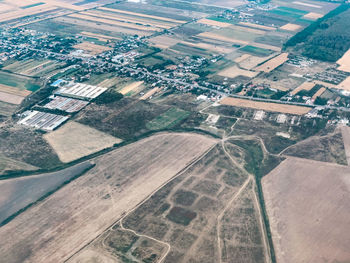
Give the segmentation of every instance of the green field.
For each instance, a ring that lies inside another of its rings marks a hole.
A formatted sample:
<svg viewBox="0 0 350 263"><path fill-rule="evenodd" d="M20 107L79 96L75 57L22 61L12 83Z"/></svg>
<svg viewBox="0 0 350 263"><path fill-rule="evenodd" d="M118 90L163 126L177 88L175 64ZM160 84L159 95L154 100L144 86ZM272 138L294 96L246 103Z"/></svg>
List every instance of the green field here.
<svg viewBox="0 0 350 263"><path fill-rule="evenodd" d="M146 127L150 130L159 130L173 127L178 124L183 120L187 118L190 114L189 112L176 108L170 108L169 110L152 120L146 124Z"/></svg>
<svg viewBox="0 0 350 263"><path fill-rule="evenodd" d="M242 52L249 53L257 56L261 56L263 57L271 55L274 51L266 49L253 46L247 45L240 49L238 49Z"/></svg>
<svg viewBox="0 0 350 263"><path fill-rule="evenodd" d="M40 88L39 83L36 83L36 81L29 78L23 77L16 75L11 74L6 72L0 72L0 84L8 86L17 88L21 90L26 90L35 91Z"/></svg>

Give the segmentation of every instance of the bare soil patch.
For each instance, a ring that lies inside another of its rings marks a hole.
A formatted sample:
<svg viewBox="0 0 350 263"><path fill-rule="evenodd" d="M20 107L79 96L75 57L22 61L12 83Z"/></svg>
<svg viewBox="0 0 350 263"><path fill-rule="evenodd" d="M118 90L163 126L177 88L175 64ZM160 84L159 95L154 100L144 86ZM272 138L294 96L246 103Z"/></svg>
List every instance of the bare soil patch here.
<svg viewBox="0 0 350 263"><path fill-rule="evenodd" d="M72 121L66 124L62 127L55 131L48 133L44 135L45 140L49 143L56 152L62 162L69 162L78 159L82 157L99 151L112 146L115 144L120 143L122 140L112 136L104 133L85 125Z"/></svg>
<svg viewBox="0 0 350 263"><path fill-rule="evenodd" d="M350 223L350 210L349 206L350 198L350 167L302 159L288 158L268 175L262 179L263 192L270 224L277 262L283 263L306 262L350 262L350 237L347 230Z"/></svg>

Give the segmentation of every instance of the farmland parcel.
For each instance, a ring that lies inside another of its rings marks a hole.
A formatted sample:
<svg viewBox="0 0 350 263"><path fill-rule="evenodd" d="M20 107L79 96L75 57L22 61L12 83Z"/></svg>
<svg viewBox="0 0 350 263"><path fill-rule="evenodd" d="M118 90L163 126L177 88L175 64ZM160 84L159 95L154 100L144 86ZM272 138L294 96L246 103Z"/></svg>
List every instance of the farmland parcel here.
<svg viewBox="0 0 350 263"><path fill-rule="evenodd" d="M114 151L95 159L96 166L83 176L77 179L55 193L42 202L23 213L0 229L0 253L4 262L21 262L25 260L33 262L62 262L89 242L117 220L124 213L140 202L214 144L215 140L203 136L190 134L160 134Z"/></svg>

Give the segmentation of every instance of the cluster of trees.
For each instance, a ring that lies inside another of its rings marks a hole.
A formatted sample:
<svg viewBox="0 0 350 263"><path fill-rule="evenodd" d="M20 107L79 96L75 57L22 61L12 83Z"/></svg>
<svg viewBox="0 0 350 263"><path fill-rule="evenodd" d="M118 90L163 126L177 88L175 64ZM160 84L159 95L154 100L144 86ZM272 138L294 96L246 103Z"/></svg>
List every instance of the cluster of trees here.
<svg viewBox="0 0 350 263"><path fill-rule="evenodd" d="M350 15L349 4L342 4L322 18L319 19L287 41L285 44L285 48L291 47L295 47L296 50L300 49L303 55L315 59L333 62L337 61L350 47L350 30L347 29L350 23Z"/></svg>

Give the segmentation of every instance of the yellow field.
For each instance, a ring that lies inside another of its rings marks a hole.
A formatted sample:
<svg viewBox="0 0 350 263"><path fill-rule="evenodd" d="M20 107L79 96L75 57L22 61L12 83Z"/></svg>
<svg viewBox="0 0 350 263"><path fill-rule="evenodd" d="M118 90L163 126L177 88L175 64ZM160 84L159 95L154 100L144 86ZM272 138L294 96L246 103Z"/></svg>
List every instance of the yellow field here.
<svg viewBox="0 0 350 263"><path fill-rule="evenodd" d="M81 11L85 9L83 6L79 6L68 3L63 1L49 0L40 0L40 2L44 2L46 3L54 6L77 11ZM23 0L18 0L21 1ZM72 2L71 0L70 2Z"/></svg>
<svg viewBox="0 0 350 263"><path fill-rule="evenodd" d="M288 53L283 53L269 60L263 64L254 69L258 71L270 72L276 68L281 65L288 60Z"/></svg>
<svg viewBox="0 0 350 263"><path fill-rule="evenodd" d="M146 93L141 97L140 96L140 100L145 100L152 96L160 90L161 90L161 89L157 87L152 89Z"/></svg>
<svg viewBox="0 0 350 263"><path fill-rule="evenodd" d="M298 87L291 92L290 94L294 96L295 95L300 91L303 90L309 91L310 90L315 86L315 83L311 82L305 82L303 83Z"/></svg>
<svg viewBox="0 0 350 263"><path fill-rule="evenodd" d="M234 58L234 62L239 63L249 58L250 57L252 56L248 54L244 54L239 57L235 59Z"/></svg>
<svg viewBox="0 0 350 263"><path fill-rule="evenodd" d="M267 57L259 57L250 55L249 57L248 57L244 60L239 63L240 67L246 69L250 70L254 68L259 64L263 63L264 62L270 58L271 58L271 56Z"/></svg>
<svg viewBox="0 0 350 263"><path fill-rule="evenodd" d="M212 26L221 27L228 27L232 25L233 24L222 22L216 21L208 19L202 18L204 19L201 19L197 21L198 23Z"/></svg>
<svg viewBox="0 0 350 263"><path fill-rule="evenodd" d="M230 43L235 43L245 45L249 43L249 42L242 40L232 38L228 37L222 36L221 35L210 32L203 32L198 35L198 37L211 39L214 40L219 40Z"/></svg>
<svg viewBox="0 0 350 263"><path fill-rule="evenodd" d="M350 91L350 77L347 77L346 79L337 86L333 87L335 88L342 89L348 91Z"/></svg>
<svg viewBox="0 0 350 263"><path fill-rule="evenodd" d="M164 35L160 35L149 39L148 41L151 43L155 46L159 48L166 49L180 42L181 40L173 37Z"/></svg>
<svg viewBox="0 0 350 263"><path fill-rule="evenodd" d="M42 5L41 5L29 8L6 13L5 14L1 14L0 21L0 22L4 22L7 21L21 18L26 16L30 16L45 12L50 11L56 9L56 7L50 5L44 4Z"/></svg>
<svg viewBox="0 0 350 263"><path fill-rule="evenodd" d="M237 25L231 25L231 27L232 29L241 31L245 32L249 32L255 34L263 35L266 34L266 31L258 29L246 27L241 26Z"/></svg>
<svg viewBox="0 0 350 263"><path fill-rule="evenodd" d="M265 44L254 42L255 43L251 43L251 45L257 47L261 48L275 51L280 52L281 52L281 47L274 46L266 44Z"/></svg>
<svg viewBox="0 0 350 263"><path fill-rule="evenodd" d="M259 72L250 71L242 69L241 69L235 65L234 65L219 72L217 75L230 78L234 78L240 76L244 76L250 78L252 78L256 76Z"/></svg>
<svg viewBox="0 0 350 263"><path fill-rule="evenodd" d="M339 65L338 69L343 71L350 72L350 48L337 62L340 66Z"/></svg>
<svg viewBox="0 0 350 263"><path fill-rule="evenodd" d="M120 92L121 94L125 95L130 92L133 91L139 87L143 84L143 81L137 81L139 82L134 82L130 84L123 88Z"/></svg>
<svg viewBox="0 0 350 263"><path fill-rule="evenodd" d="M271 31L275 30L276 28L268 26L261 25L248 22L239 22L240 26L241 25L252 27L259 29L261 29Z"/></svg>
<svg viewBox="0 0 350 263"><path fill-rule="evenodd" d="M322 14L311 12L307 14L302 17L306 19L311 19L315 20L323 17L324 15Z"/></svg>
<svg viewBox="0 0 350 263"><path fill-rule="evenodd" d="M314 100L318 97L322 95L326 90L326 88L324 87L320 88L312 97L313 101Z"/></svg>
<svg viewBox="0 0 350 263"><path fill-rule="evenodd" d="M282 104L272 103L262 102L236 98L226 97L220 101L220 104L225 105L240 107L247 108L258 109L268 111L285 113L288 114L301 115L305 114L311 110L311 109L312 108L299 106Z"/></svg>
<svg viewBox="0 0 350 263"><path fill-rule="evenodd" d="M76 48L74 49L79 49L87 51L89 54L94 55L104 52L112 49L109 47L107 47L95 44L88 42L83 42L78 44L72 47Z"/></svg>
<svg viewBox="0 0 350 263"><path fill-rule="evenodd" d="M292 24L293 23L289 23L279 28L281 29L289 31L296 31L300 29L301 27L300 25Z"/></svg>
<svg viewBox="0 0 350 263"><path fill-rule="evenodd" d="M127 11L117 9L102 7L101 7L97 9L113 12L118 13L125 14L142 17L148 18L165 21L169 22L178 23L183 24L181 23L186 23L186 21L177 20L168 18L162 17L157 16L149 15L138 13Z"/></svg>
<svg viewBox="0 0 350 263"><path fill-rule="evenodd" d="M94 129L90 127L71 121L66 124L62 127L57 130L50 133L44 135L45 140L49 143L56 152L59 157L61 161L67 163L85 156L99 151L112 146L117 143L120 143L122 140Z"/></svg>

